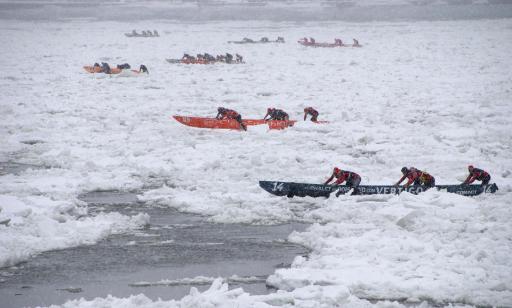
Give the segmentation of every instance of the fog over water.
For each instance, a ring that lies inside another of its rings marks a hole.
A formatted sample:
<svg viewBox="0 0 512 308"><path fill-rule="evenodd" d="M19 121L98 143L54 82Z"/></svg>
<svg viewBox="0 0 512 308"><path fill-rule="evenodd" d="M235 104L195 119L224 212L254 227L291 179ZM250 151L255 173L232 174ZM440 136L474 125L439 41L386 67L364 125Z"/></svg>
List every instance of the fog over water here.
<svg viewBox="0 0 512 308"><path fill-rule="evenodd" d="M0 1L0 19L51 20L82 18L91 18L99 20L129 21L155 19L164 19L188 21L225 20L243 20L302 21L319 21L323 20L361 22L371 21L430 20L487 19L512 17L512 1L508 0L374 0L349 1L337 0L314 1L288 0L205 0L189 1L185 0L165 1L161 0L147 1L136 0L132 1L127 1L43 0L11 1Z"/></svg>

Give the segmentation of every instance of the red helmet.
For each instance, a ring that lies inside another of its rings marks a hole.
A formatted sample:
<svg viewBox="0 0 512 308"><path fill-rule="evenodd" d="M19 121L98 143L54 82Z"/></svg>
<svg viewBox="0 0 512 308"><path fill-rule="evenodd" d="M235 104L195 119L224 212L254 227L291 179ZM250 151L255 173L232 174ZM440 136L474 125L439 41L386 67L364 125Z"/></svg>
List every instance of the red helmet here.
<svg viewBox="0 0 512 308"><path fill-rule="evenodd" d="M471 172L474 168L474 166L473 165L469 165L468 168L469 171Z"/></svg>
<svg viewBox="0 0 512 308"><path fill-rule="evenodd" d="M334 168L333 173L337 174L341 172L341 170L339 168L335 167Z"/></svg>

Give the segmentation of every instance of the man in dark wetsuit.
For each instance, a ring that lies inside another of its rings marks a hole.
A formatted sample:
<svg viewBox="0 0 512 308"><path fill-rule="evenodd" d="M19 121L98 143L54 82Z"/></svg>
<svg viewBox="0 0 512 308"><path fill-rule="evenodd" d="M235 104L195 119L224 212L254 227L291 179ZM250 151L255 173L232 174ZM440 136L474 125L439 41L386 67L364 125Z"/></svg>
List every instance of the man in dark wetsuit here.
<svg viewBox="0 0 512 308"><path fill-rule="evenodd" d="M208 61L209 62L215 62L215 57L214 57L211 55L207 53L204 54L204 59Z"/></svg>
<svg viewBox="0 0 512 308"><path fill-rule="evenodd" d="M226 63L232 63L233 61L233 55L229 53L226 53Z"/></svg>
<svg viewBox="0 0 512 308"><path fill-rule="evenodd" d="M491 177L489 173L483 170L470 165L468 168L469 174L465 181L461 184L463 185L470 184L474 182L475 180L483 182L481 184L482 186L487 185L490 181Z"/></svg>
<svg viewBox="0 0 512 308"><path fill-rule="evenodd" d="M332 184L335 185L339 185L344 182L346 181L346 185L352 188L353 188L353 193L352 191L351 195L355 195L359 194L358 187L361 181L361 176L356 173L350 171L342 170L336 167L335 167L332 174L329 179L328 178L324 184L324 185L328 185L335 177L336 181ZM341 193L339 190L336 194L337 198Z"/></svg>
<svg viewBox="0 0 512 308"><path fill-rule="evenodd" d="M306 121L307 116L310 115L311 115L311 120L312 122L316 122L318 117L319 113L318 111L311 107L308 107L304 109L304 121Z"/></svg>
<svg viewBox="0 0 512 308"><path fill-rule="evenodd" d="M141 72L149 74L149 72L147 68L144 64L141 64L139 70L139 72Z"/></svg>
<svg viewBox="0 0 512 308"><path fill-rule="evenodd" d="M129 69L132 67L127 63L123 63L125 64L118 64L117 67L119 69Z"/></svg>
<svg viewBox="0 0 512 308"><path fill-rule="evenodd" d="M408 168L404 166L401 170L403 175L399 181L394 186L399 186L403 180L408 179L408 182L404 185L404 189L408 187L412 184L416 185L420 185L428 187L435 187L435 178L426 172L417 169L413 167Z"/></svg>
<svg viewBox="0 0 512 308"><path fill-rule="evenodd" d="M109 65L107 63L103 62L102 61L101 69L102 67L102 72L107 74L111 74L111 70Z"/></svg>
<svg viewBox="0 0 512 308"><path fill-rule="evenodd" d="M237 121L240 125L240 126L245 132L247 129L246 125L243 122L240 114L233 110L221 107L218 107L218 115L217 113L216 119L222 120L225 119L233 119Z"/></svg>
<svg viewBox="0 0 512 308"><path fill-rule="evenodd" d="M267 111L267 113L263 119L268 121L269 120L273 120L288 121L289 119L289 117L287 113L282 110L274 108L268 108ZM266 118L269 117L268 119Z"/></svg>
<svg viewBox="0 0 512 308"><path fill-rule="evenodd" d="M239 63L243 63L243 57L241 55L237 54L235 55L236 57L236 62Z"/></svg>

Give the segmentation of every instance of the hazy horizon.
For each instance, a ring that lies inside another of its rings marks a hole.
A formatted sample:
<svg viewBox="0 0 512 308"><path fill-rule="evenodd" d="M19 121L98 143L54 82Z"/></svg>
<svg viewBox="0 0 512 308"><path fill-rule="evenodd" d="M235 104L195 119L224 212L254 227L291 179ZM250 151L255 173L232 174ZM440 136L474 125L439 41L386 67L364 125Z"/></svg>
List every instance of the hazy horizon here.
<svg viewBox="0 0 512 308"><path fill-rule="evenodd" d="M29 0L15 1L0 1L0 19L33 20L50 20L89 19L116 21L159 20L196 21L231 20L261 20L301 22L306 21L340 21L357 22L380 21L415 21L491 19L512 18L512 1L508 0L365 0L358 1L334 0L315 1L283 0L187 0L171 1L155 0L151 1L129 0L97 0L93 1L75 0Z"/></svg>

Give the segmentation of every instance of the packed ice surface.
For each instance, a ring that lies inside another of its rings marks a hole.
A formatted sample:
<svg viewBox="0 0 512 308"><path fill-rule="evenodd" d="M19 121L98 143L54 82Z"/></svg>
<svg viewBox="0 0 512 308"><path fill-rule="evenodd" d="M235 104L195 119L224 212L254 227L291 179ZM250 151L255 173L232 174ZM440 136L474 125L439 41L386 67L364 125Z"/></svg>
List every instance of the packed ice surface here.
<svg viewBox="0 0 512 308"><path fill-rule="evenodd" d="M24 163L42 167L0 176L0 220L11 219L8 225L0 224L0 266L10 266L42 251L93 243L111 234L137 228L149 222L147 215L128 217L116 213L88 215L86 205L76 199L80 193L97 189L144 190L140 201L208 216L212 221L227 223L272 224L301 220L315 223L306 232L290 234L290 240L312 248L310 257L297 256L291 268L277 270L266 282L283 290L273 295L252 296L240 289L230 290L216 280L209 291L170 302L154 301L141 295L123 299L113 298L68 302L66 307L129 306L171 306L190 307L200 301L221 307L245 306L328 307L336 303L343 306L402 306L385 300L512 306L511 147L512 19L497 20L421 22L319 23L219 22L204 23L67 21L63 22L0 21L3 45L0 49L1 133L0 161ZM393 184L400 176L401 166L415 166L434 175L438 184L457 184L465 178L468 163L487 170L500 188L497 194L470 198L433 191L418 195L290 199L272 196L258 187L259 179L322 183L335 165L362 174L364 184ZM301 122L284 131L269 131L265 126L249 127L248 132L195 129L172 120L171 115L215 116L219 106L235 109L245 118L262 118L268 107L281 108L300 121L305 107L314 106L328 125ZM165 58L179 58L185 53L238 53L244 56L245 65L168 65ZM82 66L99 62L145 64L151 74L132 77L84 73ZM357 38L364 48L306 48L294 42L303 36L315 37L318 42ZM231 45L227 40L284 36L287 44ZM126 38L123 34L133 29L157 29L162 37L151 39ZM384 300L374 305L367 300Z"/></svg>

